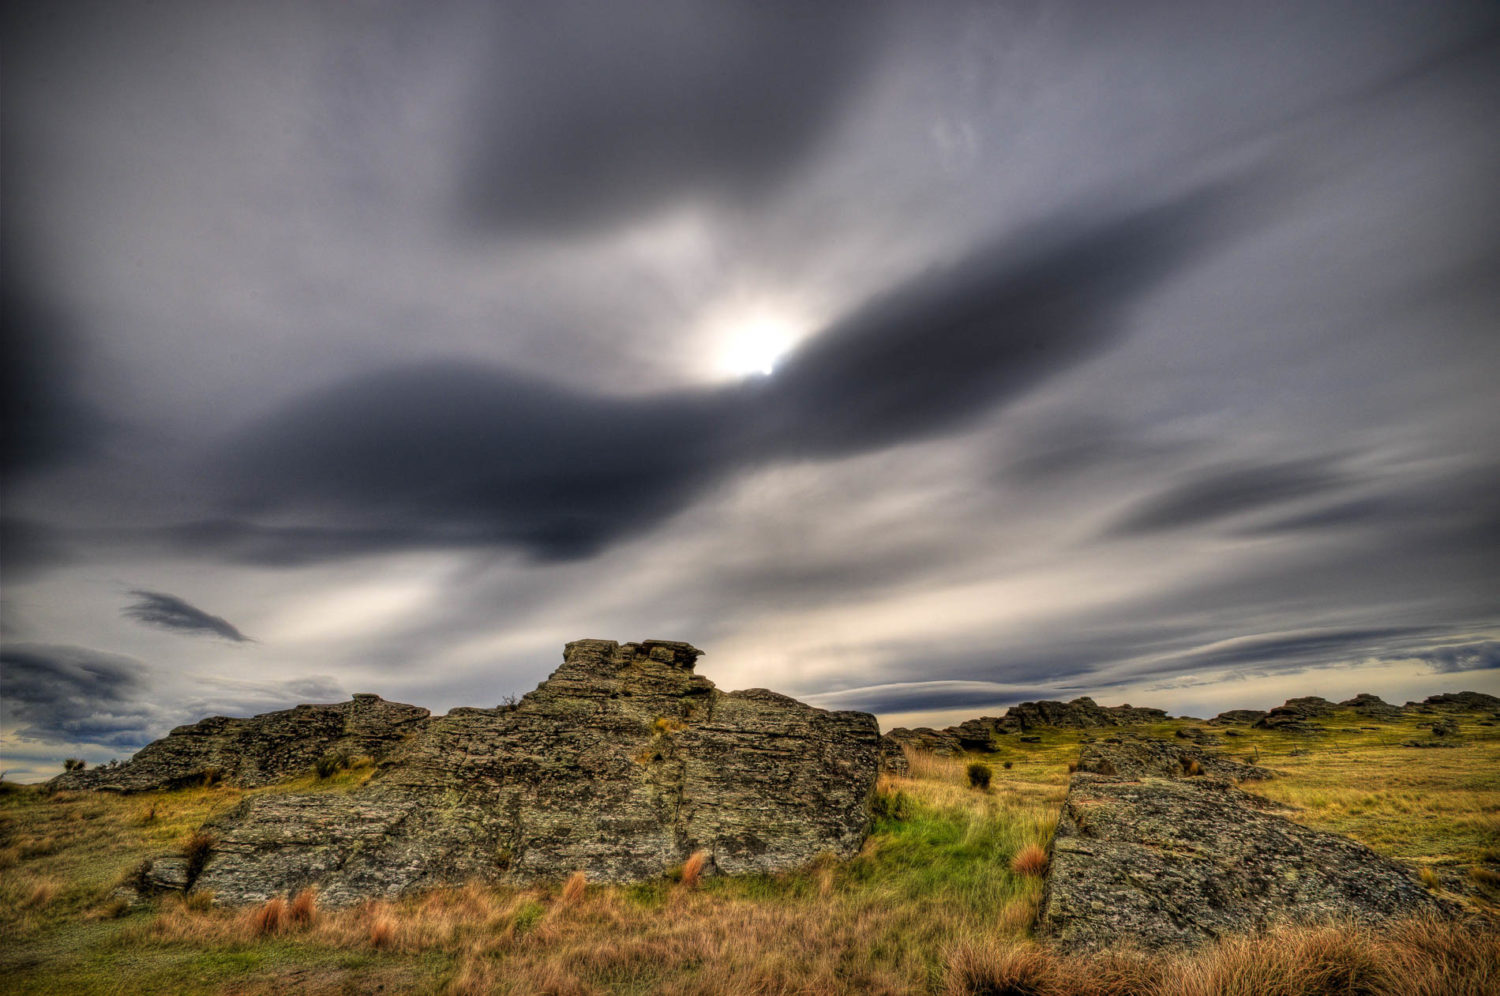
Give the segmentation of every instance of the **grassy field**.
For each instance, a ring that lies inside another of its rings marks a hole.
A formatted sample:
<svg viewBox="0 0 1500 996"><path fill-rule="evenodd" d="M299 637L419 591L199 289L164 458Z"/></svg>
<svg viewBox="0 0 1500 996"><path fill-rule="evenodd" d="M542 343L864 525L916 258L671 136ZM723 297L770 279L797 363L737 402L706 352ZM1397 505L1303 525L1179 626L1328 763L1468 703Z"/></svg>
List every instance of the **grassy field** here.
<svg viewBox="0 0 1500 996"><path fill-rule="evenodd" d="M632 887L594 886L579 879L526 889L474 885L339 911L319 910L314 896L249 910L222 910L172 897L136 910L111 893L143 857L182 847L201 820L250 794L223 786L123 797L8 786L0 804L0 991L23 993L277 992L620 993L1297 993L1491 993L1500 991L1500 942L1492 928L1412 924L1379 936L1352 930L1304 930L1227 944L1191 957L1059 959L1029 937L1043 882L1033 853L1048 843L1080 739L1107 735L1100 731L1049 731L1035 744L1014 743L984 758L995 774L988 792L970 788L963 760L916 756L910 777L881 779L871 836L859 857L776 876L700 879L692 868ZM1285 807L1294 820L1353 836L1380 852L1419 865L1429 886L1492 918L1500 907L1500 729L1462 716L1459 748L1420 750L1399 745L1430 736L1414 716L1383 723L1346 713L1320 722L1330 732L1311 737L1242 728L1222 749L1280 770L1284 778L1246 786ZM360 766L327 779L303 778L294 786L338 793L364 781L373 769ZM1186 722L1171 721L1139 730L1169 737Z"/></svg>

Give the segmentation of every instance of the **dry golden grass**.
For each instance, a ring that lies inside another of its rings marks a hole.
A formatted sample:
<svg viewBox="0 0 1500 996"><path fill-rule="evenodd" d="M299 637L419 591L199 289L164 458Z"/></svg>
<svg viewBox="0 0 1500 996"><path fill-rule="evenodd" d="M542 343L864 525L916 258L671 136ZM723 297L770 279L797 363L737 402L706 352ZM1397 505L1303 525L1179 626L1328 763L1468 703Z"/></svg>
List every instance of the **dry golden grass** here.
<svg viewBox="0 0 1500 996"><path fill-rule="evenodd" d="M680 882L684 888L693 889L698 887L708 858L708 853L702 849L691 854L682 867Z"/></svg>
<svg viewBox="0 0 1500 996"><path fill-rule="evenodd" d="M254 935L259 936L273 935L281 931L287 920L287 904L282 897L274 897L264 903L249 916L250 928Z"/></svg>
<svg viewBox="0 0 1500 996"><path fill-rule="evenodd" d="M1497 992L1495 936L1477 927L1398 926L1390 930L1287 931L1230 941L1193 955L1058 957L1030 938L1044 884L1023 858L1046 850L1082 732L1044 730L1039 744L1012 743L984 758L995 776L987 793L970 789L965 759L912 754L909 777L882 776L877 785L874 830L858 856L775 876L708 876L709 857L691 858L672 876L634 886L590 885L583 879L526 887L475 884L338 909L309 892L281 898L276 928L261 929L262 906L246 910L206 908L207 896L159 900L137 913L108 898L121 876L143 857L180 849L195 827L252 793L221 786L122 799L75 793L12 793L0 809L0 919L0 971L17 992L228 991L237 993L385 991L389 992L702 994L1103 993L1198 996L1212 992L1428 994ZM1357 835L1380 850L1422 861L1433 881L1483 890L1500 863L1500 820L1496 816L1500 737L1466 727L1462 750L1421 752L1421 766L1394 743L1410 731L1370 734L1373 744L1335 733L1313 743L1259 730L1230 744L1237 757L1254 753L1287 775L1253 789L1285 801L1295 819ZM342 771L263 791L348 791L369 772ZM27 906L37 887L49 893L42 906Z"/></svg>

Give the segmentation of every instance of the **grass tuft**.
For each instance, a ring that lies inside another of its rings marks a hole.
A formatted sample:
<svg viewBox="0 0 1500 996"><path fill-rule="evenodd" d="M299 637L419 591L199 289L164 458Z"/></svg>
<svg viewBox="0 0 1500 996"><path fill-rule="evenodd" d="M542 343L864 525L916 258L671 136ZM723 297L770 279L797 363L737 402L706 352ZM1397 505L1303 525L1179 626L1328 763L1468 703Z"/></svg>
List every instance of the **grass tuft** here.
<svg viewBox="0 0 1500 996"><path fill-rule="evenodd" d="M1049 862L1045 850L1037 844L1029 844L1016 853L1011 862L1011 869L1014 874L1021 876L1034 876L1039 877L1045 874Z"/></svg>

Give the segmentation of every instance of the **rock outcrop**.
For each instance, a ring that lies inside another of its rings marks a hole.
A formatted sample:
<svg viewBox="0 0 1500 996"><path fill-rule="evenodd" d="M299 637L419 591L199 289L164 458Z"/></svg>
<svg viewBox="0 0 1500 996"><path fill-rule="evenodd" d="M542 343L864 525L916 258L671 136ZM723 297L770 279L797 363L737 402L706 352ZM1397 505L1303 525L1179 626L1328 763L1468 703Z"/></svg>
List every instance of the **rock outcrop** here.
<svg viewBox="0 0 1500 996"><path fill-rule="evenodd" d="M241 787L258 787L306 772L324 757L334 754L382 759L427 721L430 713L424 708L386 701L374 694L357 694L351 701L327 705L306 705L247 718L212 717L173 729L169 735L142 748L127 763L66 772L50 781L53 788L90 789L125 793L172 788L217 781Z"/></svg>
<svg viewBox="0 0 1500 996"><path fill-rule="evenodd" d="M1288 699L1282 706L1275 707L1254 723L1254 727L1292 733L1315 734L1326 732L1323 728L1308 721L1313 719L1324 718L1333 714L1338 708L1331 702L1317 695Z"/></svg>
<svg viewBox="0 0 1500 996"><path fill-rule="evenodd" d="M1398 718L1401 713L1400 708L1384 701L1377 696L1370 693L1360 693L1352 698L1339 703L1339 708L1350 709L1368 718L1387 720Z"/></svg>
<svg viewBox="0 0 1500 996"><path fill-rule="evenodd" d="M1189 775L1180 754L1193 748L1160 742L1124 741L1089 745L1070 784L1052 846L1050 869L1038 922L1038 932L1066 951L1135 948L1153 949L1190 947L1225 935L1259 930L1277 923L1340 921L1371 922L1418 914L1452 914L1455 908L1428 893L1408 870L1347 838L1306 828L1272 811L1273 805L1230 784L1248 766L1200 753L1193 758L1205 775Z"/></svg>
<svg viewBox="0 0 1500 996"><path fill-rule="evenodd" d="M1099 707L1093 699L1085 696L1077 698L1066 703L1048 700L1021 703L1009 709L1003 719L1006 729L1030 730L1041 727L1091 729L1162 721L1168 718L1165 710L1133 707L1127 704L1111 707Z"/></svg>
<svg viewBox="0 0 1500 996"><path fill-rule="evenodd" d="M1010 707L1002 717L980 717L941 730L896 728L887 735L912 749L947 756L956 756L966 751L987 752L998 749L1005 736L1045 728L1098 729L1160 721L1169 718L1164 710L1129 706L1100 707L1090 697L1080 697L1068 702L1048 700L1021 703Z"/></svg>
<svg viewBox="0 0 1500 996"><path fill-rule="evenodd" d="M1252 725L1267 715L1264 710L1237 709L1222 712L1206 722L1213 725Z"/></svg>
<svg viewBox="0 0 1500 996"><path fill-rule="evenodd" d="M1446 693L1430 696L1421 704L1431 709L1437 709L1468 712L1493 712L1500 711L1500 698L1488 694L1469 691L1454 693Z"/></svg>
<svg viewBox="0 0 1500 996"><path fill-rule="evenodd" d="M879 728L868 713L822 711L765 689L723 693L693 670L700 651L684 643L583 640L567 645L562 667L515 706L492 709L462 708L434 718L384 760L368 783L351 790L253 796L205 828L215 841L202 868L186 888L212 891L218 903L247 903L315 885L323 902L334 905L475 879L525 881L582 871L595 881L632 881L659 875L700 849L709 853L710 869L725 873L771 872L803 865L824 853L851 856L863 843L881 750Z"/></svg>

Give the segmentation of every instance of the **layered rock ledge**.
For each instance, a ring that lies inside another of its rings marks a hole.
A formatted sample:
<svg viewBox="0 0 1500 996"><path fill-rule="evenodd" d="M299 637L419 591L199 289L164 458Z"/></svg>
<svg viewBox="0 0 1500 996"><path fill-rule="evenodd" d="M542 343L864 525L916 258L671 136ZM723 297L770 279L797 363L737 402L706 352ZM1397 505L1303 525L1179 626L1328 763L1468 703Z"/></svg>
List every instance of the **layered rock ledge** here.
<svg viewBox="0 0 1500 996"><path fill-rule="evenodd" d="M1410 915L1454 913L1452 906L1428 893L1408 869L1345 837L1306 828L1273 811L1273 805L1234 786L1230 780L1271 774L1262 769L1162 741L1089 744L1071 781L1053 841L1050 866L1037 931L1064 950L1188 948L1230 934L1253 932L1280 923L1347 922L1374 923Z"/></svg>
<svg viewBox="0 0 1500 996"><path fill-rule="evenodd" d="M183 887L211 891L218 903L245 904L315 885L324 904L336 905L476 879L524 881L584 871L591 880L621 882L657 876L699 850L708 852L711 869L724 873L773 872L803 865L825 853L848 857L858 850L868 830L868 805L879 765L880 735L873 715L820 710L767 690L722 693L693 669L700 651L684 643L583 640L568 644L561 668L513 707L457 709L428 721L389 755L366 784L351 791L268 794L252 797L205 828L214 841L201 870Z"/></svg>
<svg viewBox="0 0 1500 996"><path fill-rule="evenodd" d="M244 788L261 787L306 772L323 758L335 754L383 759L430 717L426 708L385 701L375 694L357 694L348 702L325 705L306 705L247 718L213 717L173 729L169 735L142 748L127 763L65 772L49 782L54 788L87 789L128 793L172 788L217 781Z"/></svg>

